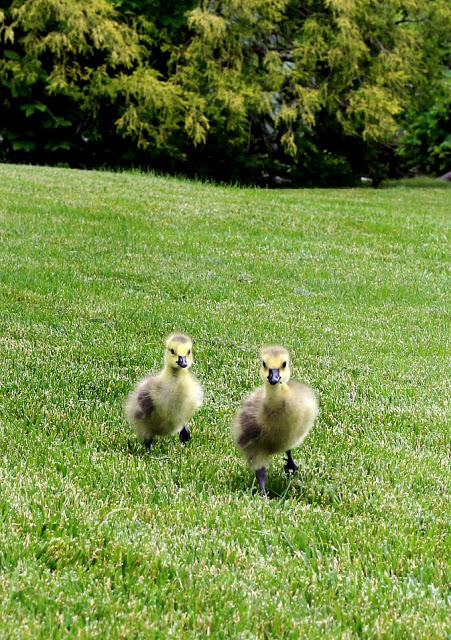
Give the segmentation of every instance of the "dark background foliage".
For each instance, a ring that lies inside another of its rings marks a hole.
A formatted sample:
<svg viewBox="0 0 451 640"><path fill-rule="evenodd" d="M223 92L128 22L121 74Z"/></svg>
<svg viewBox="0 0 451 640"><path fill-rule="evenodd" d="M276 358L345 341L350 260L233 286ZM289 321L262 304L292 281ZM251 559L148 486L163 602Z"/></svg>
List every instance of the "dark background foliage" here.
<svg viewBox="0 0 451 640"><path fill-rule="evenodd" d="M74 167L136 167L217 180L275 186L340 186L357 184L362 176L370 176L376 185L385 177L423 173L438 175L449 168L451 148L448 4L442 0L377 3L361 0L351 3L342 0L297 2L286 0L237 0L222 2L124 0L114 4L104 0L17 0L0 4L0 160L4 162L58 164Z"/></svg>

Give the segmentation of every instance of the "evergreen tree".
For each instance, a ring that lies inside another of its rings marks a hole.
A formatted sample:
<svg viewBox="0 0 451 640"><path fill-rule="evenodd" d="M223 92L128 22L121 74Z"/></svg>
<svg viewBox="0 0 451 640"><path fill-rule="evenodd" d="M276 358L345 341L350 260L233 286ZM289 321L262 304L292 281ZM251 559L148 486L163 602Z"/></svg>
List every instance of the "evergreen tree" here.
<svg viewBox="0 0 451 640"><path fill-rule="evenodd" d="M442 79L449 53L448 29L451 13L447 0L305 0L208 0L199 4L193 0L164 3L154 0L41 0L15 0L0 13L0 78L1 132L0 157L9 161L67 162L75 166L133 164L264 184L346 184L367 171L379 180L384 156L394 159L393 149L402 138L402 127L442 94L441 104L446 104L449 88ZM441 167L446 164L447 145L439 141Z"/></svg>

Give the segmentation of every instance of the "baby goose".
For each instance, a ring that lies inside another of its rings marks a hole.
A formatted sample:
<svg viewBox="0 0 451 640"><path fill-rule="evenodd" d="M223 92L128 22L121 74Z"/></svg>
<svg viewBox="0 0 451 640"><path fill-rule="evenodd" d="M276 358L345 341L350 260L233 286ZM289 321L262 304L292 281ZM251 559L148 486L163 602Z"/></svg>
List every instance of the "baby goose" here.
<svg viewBox="0 0 451 640"><path fill-rule="evenodd" d="M188 369L193 361L191 337L181 334L170 334L166 340L165 345L164 368L154 376L150 376L140 381L128 397L125 404L125 415L135 433L144 439L145 446L149 450L153 443L154 436L167 436L178 432L181 441L185 444L190 440L191 435L186 423L202 403L203 394L202 387L194 376Z"/></svg>
<svg viewBox="0 0 451 640"><path fill-rule="evenodd" d="M245 402L237 414L233 428L233 435L235 443L242 451L249 465L255 472L262 494L266 496L265 484L270 457L277 453L287 452L285 471L294 473L299 468L292 456L291 449L299 445L308 434L318 413L318 405L314 392L310 387L295 381L290 381L290 354L283 346L268 346L261 349L261 361L260 376L264 382L263 386L256 389Z"/></svg>

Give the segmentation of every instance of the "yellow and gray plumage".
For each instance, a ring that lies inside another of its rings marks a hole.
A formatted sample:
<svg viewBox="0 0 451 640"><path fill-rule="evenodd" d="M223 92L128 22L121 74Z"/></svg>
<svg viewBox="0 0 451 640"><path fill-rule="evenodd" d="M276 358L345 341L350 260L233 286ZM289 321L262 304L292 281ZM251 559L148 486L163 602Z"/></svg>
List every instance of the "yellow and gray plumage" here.
<svg viewBox="0 0 451 640"><path fill-rule="evenodd" d="M202 388L196 377L188 370L193 361L192 346L192 340L188 335L174 333L168 336L165 343L164 367L159 373L146 377L138 383L125 402L125 415L135 433L144 440L145 445L149 450L153 442L154 437L162 437L178 433L182 442L187 443L191 436L186 423L200 406L203 398Z"/></svg>
<svg viewBox="0 0 451 640"><path fill-rule="evenodd" d="M292 457L291 450L301 444L312 427L318 412L318 404L314 391L309 387L296 381L290 381L290 354L284 347L278 346L263 347L260 353L261 359L260 375L264 383L262 387L257 388L244 403L238 412L233 427L233 436L235 444L241 450L251 469L255 471L262 493L266 495L265 484L271 456L284 452L288 455L285 470L295 472L298 467Z"/></svg>

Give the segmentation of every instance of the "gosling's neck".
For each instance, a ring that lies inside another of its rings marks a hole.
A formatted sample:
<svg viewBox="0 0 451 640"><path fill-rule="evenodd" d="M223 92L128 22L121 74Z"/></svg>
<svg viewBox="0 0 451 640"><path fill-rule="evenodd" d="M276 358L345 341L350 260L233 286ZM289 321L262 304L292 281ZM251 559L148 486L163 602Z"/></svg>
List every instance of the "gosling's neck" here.
<svg viewBox="0 0 451 640"><path fill-rule="evenodd" d="M174 367L166 363L161 373L161 378L165 380L182 380L187 376L188 372L188 367L184 368L178 366Z"/></svg>
<svg viewBox="0 0 451 640"><path fill-rule="evenodd" d="M287 383L278 383L272 386L269 382L265 382L264 387L265 397L269 402L274 403L282 402L286 398L289 391Z"/></svg>

